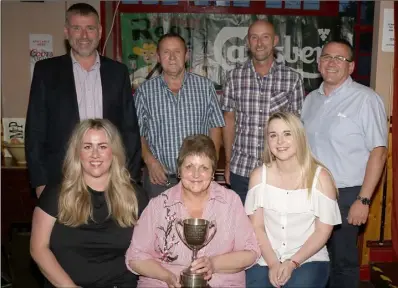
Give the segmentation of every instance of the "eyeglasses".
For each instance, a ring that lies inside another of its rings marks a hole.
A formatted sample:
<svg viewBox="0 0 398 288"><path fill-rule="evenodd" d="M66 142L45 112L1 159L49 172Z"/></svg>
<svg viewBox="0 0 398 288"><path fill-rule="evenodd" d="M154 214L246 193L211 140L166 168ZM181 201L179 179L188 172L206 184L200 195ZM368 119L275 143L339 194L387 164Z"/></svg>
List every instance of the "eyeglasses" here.
<svg viewBox="0 0 398 288"><path fill-rule="evenodd" d="M352 60L348 59L342 56L336 55L338 56L334 56L327 54L325 54L320 56L320 60L323 62L328 62L334 60L335 60L339 63L347 62L350 63L354 60Z"/></svg>

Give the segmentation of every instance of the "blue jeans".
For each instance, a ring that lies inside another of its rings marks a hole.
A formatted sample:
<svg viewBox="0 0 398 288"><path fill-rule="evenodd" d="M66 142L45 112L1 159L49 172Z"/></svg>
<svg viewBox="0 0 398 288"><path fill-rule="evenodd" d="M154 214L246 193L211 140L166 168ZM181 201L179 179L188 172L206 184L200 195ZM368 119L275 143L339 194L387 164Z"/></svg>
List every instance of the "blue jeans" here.
<svg viewBox="0 0 398 288"><path fill-rule="evenodd" d="M236 192L239 196L243 204L244 205L246 197L248 191L249 177L246 177L235 174L231 172L230 175L230 185L232 190Z"/></svg>
<svg viewBox="0 0 398 288"><path fill-rule="evenodd" d="M315 261L313 262L306 263L294 270L290 278L283 288L323 288L326 286L329 276L329 262L325 261L321 262ZM268 274L269 270L268 266L261 266L257 264L247 270L246 271L246 288L272 288L274 287L269 280Z"/></svg>

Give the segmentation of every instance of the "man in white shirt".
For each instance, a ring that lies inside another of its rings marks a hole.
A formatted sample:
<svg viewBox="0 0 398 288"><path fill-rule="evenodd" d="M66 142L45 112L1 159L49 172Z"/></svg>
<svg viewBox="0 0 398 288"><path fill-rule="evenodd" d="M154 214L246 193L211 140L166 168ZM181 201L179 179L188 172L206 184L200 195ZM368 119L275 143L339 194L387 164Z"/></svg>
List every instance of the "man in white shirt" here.
<svg viewBox="0 0 398 288"><path fill-rule="evenodd" d="M353 48L346 40L330 42L324 46L319 61L318 68L323 78L323 82L319 89L313 91L305 99L301 115L313 153L331 172L336 182L339 193L338 201L343 224L335 229L329 242L329 249L331 264L331 271L329 287L352 288L359 286L359 269L357 243L357 238L359 226L365 224L368 218L370 201L382 174L387 156L387 141L388 137L386 112L382 100L373 90L354 81L350 76L354 69Z"/></svg>

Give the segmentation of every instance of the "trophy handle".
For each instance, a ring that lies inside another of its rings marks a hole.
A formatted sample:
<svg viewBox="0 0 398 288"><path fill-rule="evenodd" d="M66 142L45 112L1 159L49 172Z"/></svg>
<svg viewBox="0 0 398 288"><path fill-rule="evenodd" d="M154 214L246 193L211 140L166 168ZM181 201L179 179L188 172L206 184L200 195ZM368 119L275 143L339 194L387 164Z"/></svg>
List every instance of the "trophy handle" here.
<svg viewBox="0 0 398 288"><path fill-rule="evenodd" d="M214 237L217 231L217 229L216 225L214 221L211 221L209 227L209 231L212 228L214 228L213 232L210 236L201 247L202 248L206 246Z"/></svg>
<svg viewBox="0 0 398 288"><path fill-rule="evenodd" d="M178 228L178 226L179 226L183 227L183 223L181 219L177 219L179 220L176 220L175 228L178 235L181 240L186 246L192 250L191 246L189 245L185 239L185 237L183 237Z"/></svg>

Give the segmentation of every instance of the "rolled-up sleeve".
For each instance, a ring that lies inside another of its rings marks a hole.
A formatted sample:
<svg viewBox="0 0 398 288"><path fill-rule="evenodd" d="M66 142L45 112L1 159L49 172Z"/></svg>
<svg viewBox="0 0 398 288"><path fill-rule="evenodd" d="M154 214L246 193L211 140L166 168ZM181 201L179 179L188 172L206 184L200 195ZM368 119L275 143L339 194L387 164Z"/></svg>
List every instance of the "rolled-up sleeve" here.
<svg viewBox="0 0 398 288"><path fill-rule="evenodd" d="M136 226L135 226L131 242L125 256L125 262L128 269L134 273L139 274L132 270L129 264L130 261L153 259L155 258L154 242L155 240L155 233L153 233L154 227L156 220L156 205L154 200L152 199L141 215Z"/></svg>
<svg viewBox="0 0 398 288"><path fill-rule="evenodd" d="M252 251L256 254L256 258L254 262L248 267L245 269L249 268L257 262L261 254L254 230L252 225L248 217L245 212L243 205L239 197L237 195L234 202L234 209L231 211L235 211L234 218L235 216L235 242L234 251L240 251L244 250L248 251Z"/></svg>

